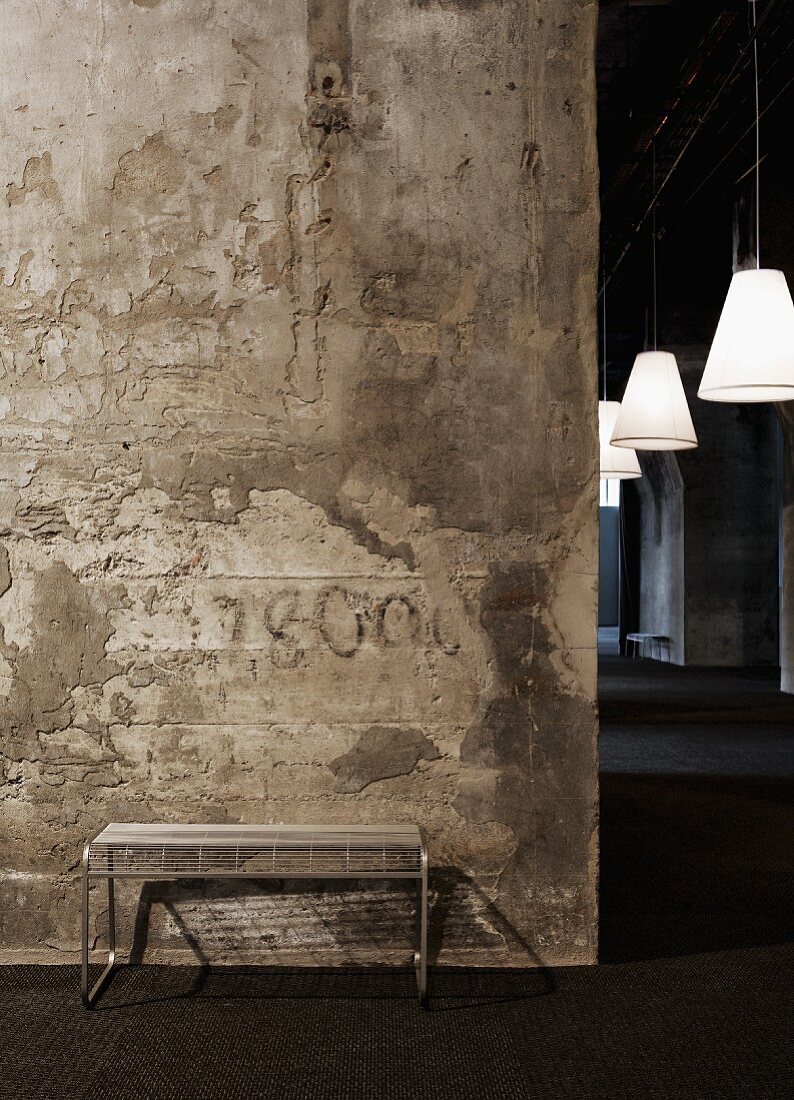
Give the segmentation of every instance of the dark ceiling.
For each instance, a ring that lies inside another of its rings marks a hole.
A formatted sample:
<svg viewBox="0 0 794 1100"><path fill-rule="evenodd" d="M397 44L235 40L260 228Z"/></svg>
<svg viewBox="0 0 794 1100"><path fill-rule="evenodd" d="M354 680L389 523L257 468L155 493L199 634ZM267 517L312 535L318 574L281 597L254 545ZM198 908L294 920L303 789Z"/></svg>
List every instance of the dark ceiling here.
<svg viewBox="0 0 794 1100"><path fill-rule="evenodd" d="M602 215L602 257L607 275L611 372L619 386L644 338L650 294L651 211L655 194L661 297L668 328L675 328L676 341L701 339L713 323L730 275L733 247L733 219L737 198L752 187L752 169L755 162L753 61L750 2L740 0L601 0L597 64L598 122ZM757 0L762 138L762 198L765 178L788 163L794 96L794 4L789 0Z"/></svg>

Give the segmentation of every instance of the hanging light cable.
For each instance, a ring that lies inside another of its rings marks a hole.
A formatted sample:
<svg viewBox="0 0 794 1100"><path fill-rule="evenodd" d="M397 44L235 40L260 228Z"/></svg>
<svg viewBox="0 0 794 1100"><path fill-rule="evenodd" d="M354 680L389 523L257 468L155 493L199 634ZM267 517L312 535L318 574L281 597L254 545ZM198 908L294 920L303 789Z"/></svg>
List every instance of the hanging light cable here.
<svg viewBox="0 0 794 1100"><path fill-rule="evenodd" d="M606 294L605 290L602 296L602 366L603 388L603 400L607 401L607 331ZM602 268L604 279L606 276L606 263L604 259Z"/></svg>
<svg viewBox="0 0 794 1100"><path fill-rule="evenodd" d="M794 305L784 273L779 270L761 268L760 245L760 115L756 0L750 0L752 14L755 105L755 239L756 268L734 272L697 395L706 401L749 403L794 400Z"/></svg>
<svg viewBox="0 0 794 1100"><path fill-rule="evenodd" d="M633 448L639 450L671 450L690 449L697 446L697 440L675 356L671 353L658 350L657 311L656 208L653 204L651 233L653 350L639 353L632 368L611 438L614 448ZM652 149L653 190L656 194L656 149L654 140Z"/></svg>
<svg viewBox="0 0 794 1100"><path fill-rule="evenodd" d="M625 479L642 477L640 465L636 452L632 449L612 447L611 438L620 408L620 402L607 400L607 340L606 317L606 292L602 296L602 345L603 349L602 364L602 388L603 398L599 403L600 479Z"/></svg>

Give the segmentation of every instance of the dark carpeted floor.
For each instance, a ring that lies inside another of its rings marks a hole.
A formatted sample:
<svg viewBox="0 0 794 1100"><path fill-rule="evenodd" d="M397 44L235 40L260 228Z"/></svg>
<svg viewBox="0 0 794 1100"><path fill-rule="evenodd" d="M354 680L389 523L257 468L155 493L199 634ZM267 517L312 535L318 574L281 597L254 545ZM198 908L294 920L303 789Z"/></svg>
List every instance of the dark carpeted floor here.
<svg viewBox="0 0 794 1100"><path fill-rule="evenodd" d="M76 998L77 968L13 968L0 972L3 1019L0 1095L18 1100L45 1098L307 1098L556 1098L783 1097L793 1068L785 1045L793 952L788 947L766 947L629 964L559 970L546 974L524 971L442 971L434 977L431 1009L424 1013L416 1006L411 974L216 970L205 976L188 968L140 967L120 970L94 1013L84 1013Z"/></svg>
<svg viewBox="0 0 794 1100"><path fill-rule="evenodd" d="M617 660L604 662L602 692L604 774L602 778L602 966L548 971L442 970L432 976L430 1011L417 1009L412 973L264 969L208 971L167 966L120 969L93 1014L80 1008L76 967L0 967L0 1096L11 1098L290 1098L559 1098L784 1097L792 1093L792 869L791 760L794 702L778 695L769 679L684 672Z"/></svg>

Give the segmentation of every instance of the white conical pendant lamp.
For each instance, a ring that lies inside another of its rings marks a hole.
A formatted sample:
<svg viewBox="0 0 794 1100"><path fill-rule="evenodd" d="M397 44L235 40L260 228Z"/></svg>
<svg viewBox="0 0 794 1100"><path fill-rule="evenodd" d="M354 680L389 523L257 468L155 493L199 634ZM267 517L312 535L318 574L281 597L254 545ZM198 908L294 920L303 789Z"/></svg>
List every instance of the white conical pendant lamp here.
<svg viewBox="0 0 794 1100"><path fill-rule="evenodd" d="M794 305L783 271L760 268L760 126L757 39L754 42L756 133L755 165L756 187L756 269L738 271L733 275L697 395L708 401L747 403L794 400ZM756 0L752 0L753 28L756 24Z"/></svg>
<svg viewBox="0 0 794 1100"><path fill-rule="evenodd" d="M697 440L675 356L671 353L657 350L656 208L654 203L652 218L652 288L654 350L639 353L634 362L611 439L612 445L617 448L633 448L639 450L675 450L690 449L697 446ZM656 195L656 153L653 147L653 190Z"/></svg>
<svg viewBox="0 0 794 1100"><path fill-rule="evenodd" d="M642 473L636 451L626 447L616 447L611 444L611 439L620 408L620 402L603 400L599 404L600 474L601 479L618 479L622 480L641 477Z"/></svg>
<svg viewBox="0 0 794 1100"><path fill-rule="evenodd" d="M646 351L637 355L626 388L611 440L614 447L644 450L670 450L689 449L697 446L697 439L674 354L661 351Z"/></svg>
<svg viewBox="0 0 794 1100"><path fill-rule="evenodd" d="M783 271L761 268L736 272L733 276L698 391L698 396L705 400L743 403L794 400L794 305Z"/></svg>

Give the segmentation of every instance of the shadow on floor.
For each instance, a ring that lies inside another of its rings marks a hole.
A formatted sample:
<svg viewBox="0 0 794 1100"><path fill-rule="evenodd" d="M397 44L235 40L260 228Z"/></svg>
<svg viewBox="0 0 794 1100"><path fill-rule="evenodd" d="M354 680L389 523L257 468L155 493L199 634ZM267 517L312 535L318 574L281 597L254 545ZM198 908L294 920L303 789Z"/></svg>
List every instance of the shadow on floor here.
<svg viewBox="0 0 794 1100"><path fill-rule="evenodd" d="M202 996L210 988L223 990L213 996L249 998L319 997L365 998L384 997L384 981L390 995L404 995L417 999L413 967L313 968L308 982L306 968L277 966L212 967L199 939L185 921L176 902L206 901L209 888L214 898L252 899L270 893L287 900L296 889L300 898L322 899L322 880L311 880L310 887L287 880L218 879L209 884L204 880L144 881L139 894L129 959L131 968L141 966L149 943L152 914L155 907L162 905L185 944L194 953L197 967L183 967L178 990L122 1004L117 997L104 998L118 978L120 968L113 973L95 1005L95 1011ZM523 954L532 969L513 971L526 976L506 984L499 979L502 969L443 968L445 997L471 1004L497 1004L549 995L556 989L553 971L544 965L535 951L473 879L452 867L440 867L433 870L430 886L431 911L428 930L429 990L432 999L438 987L432 969L444 945L461 933L458 926L487 928L492 948L506 945ZM375 927L372 920L378 905L365 911L357 930L362 942L368 942L376 932L387 948L405 932L404 921L387 921L385 940L383 926ZM405 883L409 914L413 909L414 883ZM228 975L249 974L247 983L228 981ZM353 890L370 887L372 883L352 883ZM408 961L414 946L409 938L406 951ZM230 944L229 957L233 958L235 943ZM331 880L327 883L334 891L337 884Z"/></svg>
<svg viewBox="0 0 794 1100"><path fill-rule="evenodd" d="M118 968L112 975L92 1011L96 1013L113 1013L182 1001L331 1001L352 1002L388 1000L415 1003L418 997L411 967L358 967L354 968L263 966L167 966L129 964ZM429 974L430 995L429 1010L434 1013L521 1003L547 996L556 992L556 984L546 968L517 969L445 967ZM151 979L156 973L161 978L159 984Z"/></svg>
<svg viewBox="0 0 794 1100"><path fill-rule="evenodd" d="M794 888L791 875L794 846L794 699L779 693L772 675L722 670L677 669L648 662L609 659L601 663L600 690L602 720L600 950L601 961L615 963L794 942Z"/></svg>
<svg viewBox="0 0 794 1100"><path fill-rule="evenodd" d="M794 940L794 894L791 881L792 829L791 783L781 779L607 774L602 775L600 957L603 962L623 962L790 942Z"/></svg>

